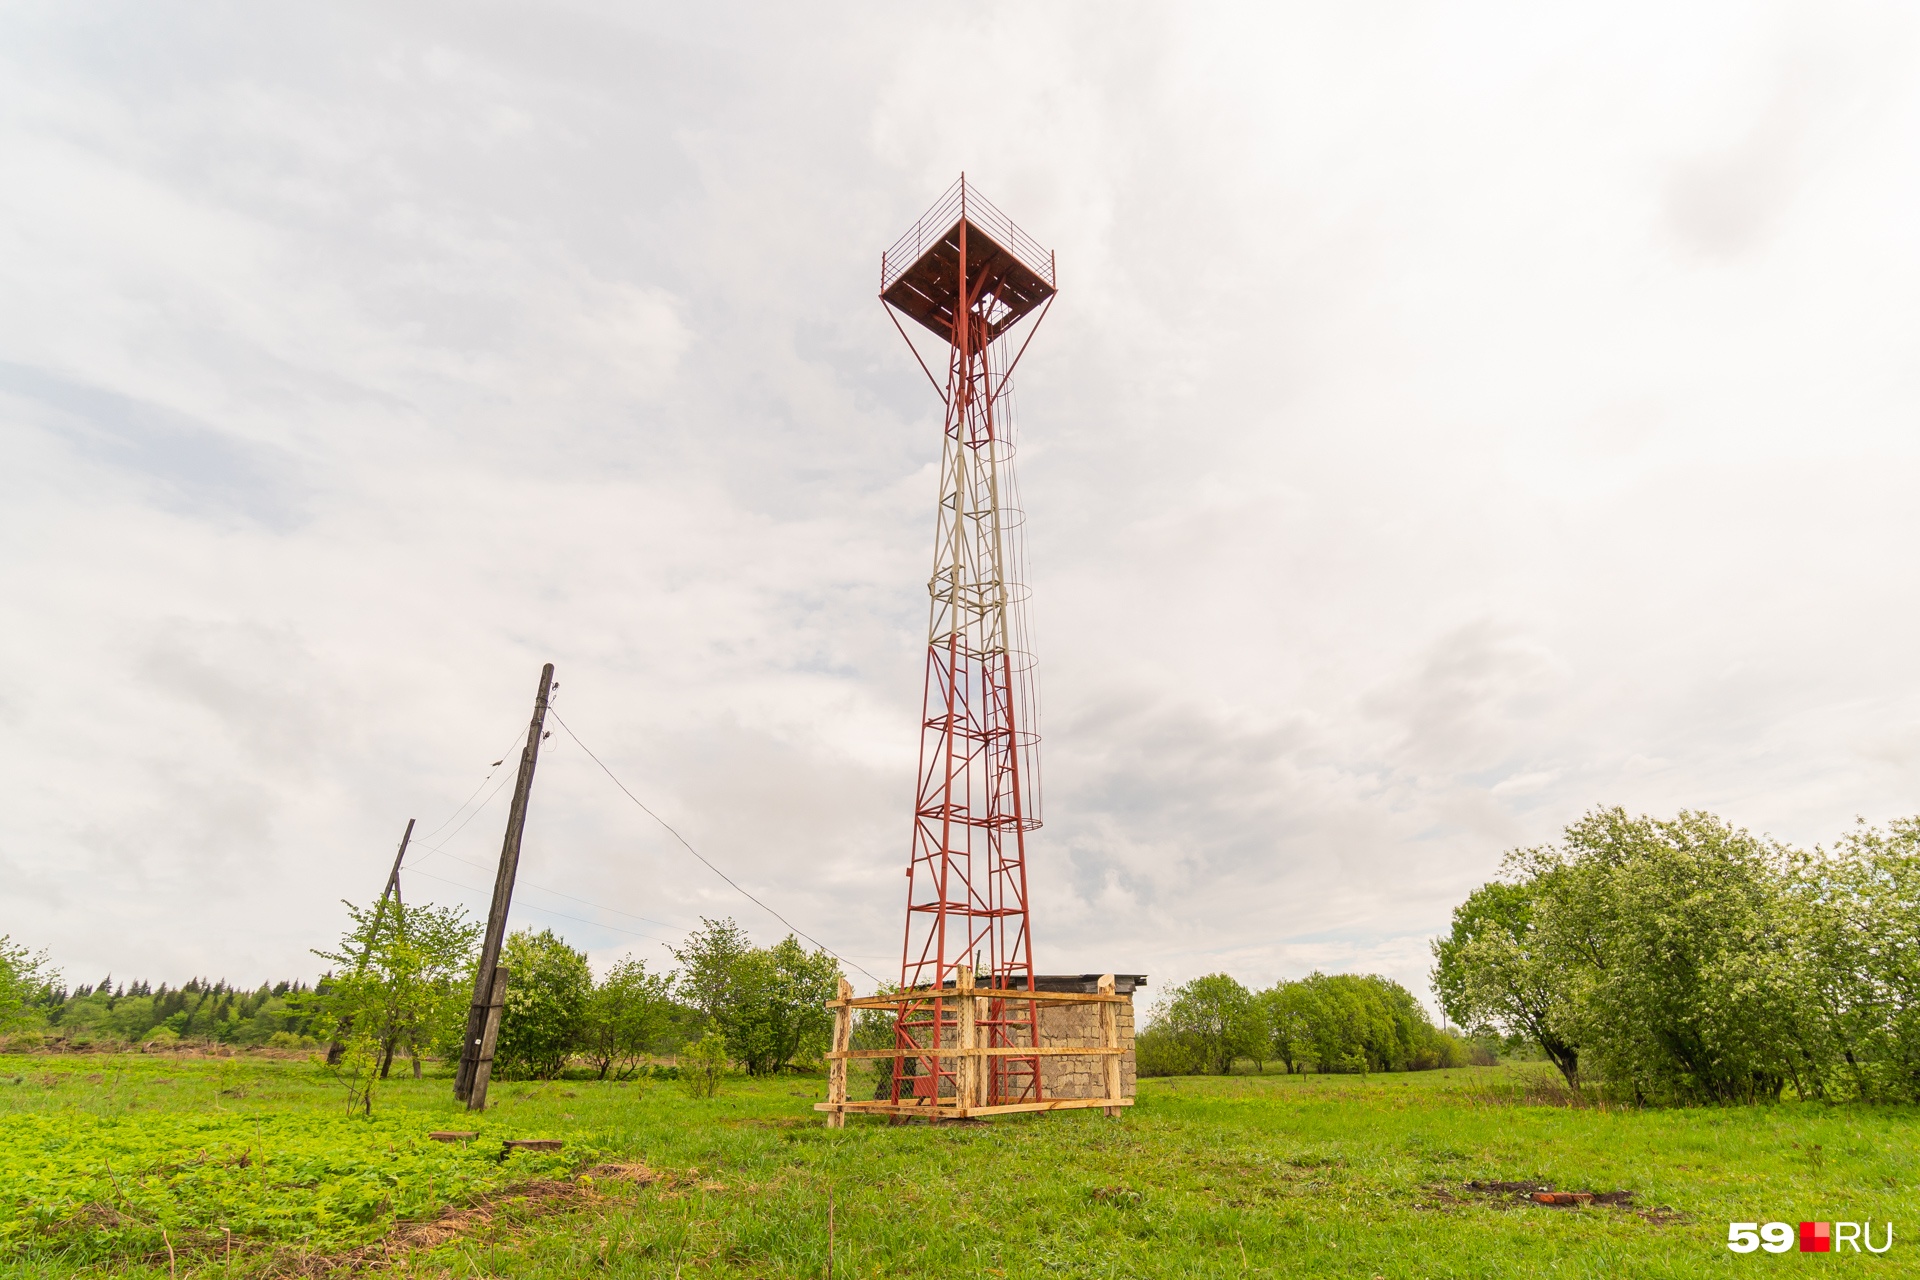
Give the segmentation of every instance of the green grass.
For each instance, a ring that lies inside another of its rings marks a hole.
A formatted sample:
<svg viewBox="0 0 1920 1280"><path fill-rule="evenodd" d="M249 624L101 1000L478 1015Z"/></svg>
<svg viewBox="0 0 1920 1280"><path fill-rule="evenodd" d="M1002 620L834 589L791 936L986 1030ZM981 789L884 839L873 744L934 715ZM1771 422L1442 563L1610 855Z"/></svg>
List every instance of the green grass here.
<svg viewBox="0 0 1920 1280"><path fill-rule="evenodd" d="M933 1129L857 1119L832 1132L811 1109L823 1079L729 1080L717 1100L693 1101L672 1084L504 1083L477 1124L452 1103L447 1079L392 1081L377 1100L375 1122L346 1119L339 1090L307 1063L172 1060L128 1056L0 1058L0 1213L12 1252L0 1276L167 1273L145 1231L166 1225L180 1274L239 1275L293 1267L380 1237L394 1220L594 1161L641 1161L665 1176L646 1187L602 1178L554 1210L510 1202L460 1239L385 1264L401 1275L822 1277L826 1272L828 1197L835 1208L835 1276L1094 1276L1617 1277L1716 1275L1814 1265L1867 1275L1920 1274L1903 1211L1920 1182L1914 1109L1804 1106L1601 1113L1493 1100L1525 1067L1359 1078L1270 1076L1143 1081L1139 1104L1115 1122L1089 1111ZM1894 1220L1896 1245L1886 1256L1731 1255L1724 1247L1728 1220ZM1554 1209L1475 1197L1468 1180L1540 1181L1571 1189L1634 1191L1634 1208ZM564 1137L565 1157L495 1160L501 1137ZM428 1129L479 1128L484 1138L465 1148L425 1142ZM219 1249L224 1226L241 1242L230 1261ZM102 1229L103 1205L124 1220L118 1235Z"/></svg>

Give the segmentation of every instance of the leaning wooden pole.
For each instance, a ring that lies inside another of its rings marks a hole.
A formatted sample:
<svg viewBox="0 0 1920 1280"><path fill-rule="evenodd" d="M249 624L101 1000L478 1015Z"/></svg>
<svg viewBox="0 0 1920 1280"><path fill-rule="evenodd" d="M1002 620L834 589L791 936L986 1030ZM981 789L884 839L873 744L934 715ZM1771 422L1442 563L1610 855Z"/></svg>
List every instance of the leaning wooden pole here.
<svg viewBox="0 0 1920 1280"><path fill-rule="evenodd" d="M388 879L375 914L374 929L376 933L389 896L393 899L397 906L403 906L399 879L402 863L417 819L409 818Z"/></svg>
<svg viewBox="0 0 1920 1280"><path fill-rule="evenodd" d="M377 943L379 931L389 896L393 900L396 916L395 935L403 935L405 930L404 904L402 900L399 875L416 819L409 818L389 878L375 913L367 947L362 953L361 964L363 968L372 949ZM379 1074L382 1080L387 1078L397 1045L397 1038L389 1037L384 1041L383 1056ZM417 1071L418 1060L416 1055L415 1062Z"/></svg>
<svg viewBox="0 0 1920 1280"><path fill-rule="evenodd" d="M492 1056L492 1041L497 1035L505 984L496 979L520 851L530 792L543 733L554 669L550 662L542 669L532 718L520 764L490 907L455 1087L455 1097L474 1110L484 1109Z"/></svg>
<svg viewBox="0 0 1920 1280"><path fill-rule="evenodd" d="M356 963L355 974L363 972L373 949L378 944L378 934L389 895L399 902L399 872L416 820L409 818L391 872L376 909L366 942ZM338 1065L345 1047L338 1038L334 1038L329 1045L326 1058L328 1065Z"/></svg>

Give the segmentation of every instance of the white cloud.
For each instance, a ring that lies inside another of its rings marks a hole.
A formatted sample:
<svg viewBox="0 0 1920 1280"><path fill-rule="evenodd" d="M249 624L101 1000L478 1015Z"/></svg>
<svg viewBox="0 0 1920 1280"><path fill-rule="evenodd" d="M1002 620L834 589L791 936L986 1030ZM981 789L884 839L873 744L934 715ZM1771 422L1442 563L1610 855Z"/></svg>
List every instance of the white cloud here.
<svg viewBox="0 0 1920 1280"><path fill-rule="evenodd" d="M873 299L877 254L961 168L1060 258L1063 293L1021 372L1022 471L1046 724L1047 827L1033 842L1035 929L1044 966L1147 970L1158 985L1224 966L1259 981L1312 968L1374 967L1419 987L1427 939L1509 845L1546 839L1591 804L1705 808L1799 842L1914 808L1920 692L1906 647L1915 445L1920 110L1911 20L1896 9L1468 6L1429 17L1395 8L988 6L963 20L902 10L504 6L91 20L56 8L0 21L0 726L11 800L0 818L0 926L79 971L258 978L309 971L347 898L375 892L404 819L452 813L521 725L540 661L560 665L562 714L651 805L791 919L884 975L899 940L939 407ZM777 931L644 818L558 733L537 784L521 903L603 957L721 913ZM504 798L418 862L427 897L486 884ZM978 65L957 110L944 67Z"/></svg>

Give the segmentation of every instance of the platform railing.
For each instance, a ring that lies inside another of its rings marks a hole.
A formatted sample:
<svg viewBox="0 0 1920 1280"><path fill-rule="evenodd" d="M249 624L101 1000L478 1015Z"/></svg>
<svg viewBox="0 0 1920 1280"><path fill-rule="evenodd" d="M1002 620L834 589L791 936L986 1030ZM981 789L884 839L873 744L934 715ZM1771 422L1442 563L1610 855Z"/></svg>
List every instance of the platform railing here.
<svg viewBox="0 0 1920 1280"><path fill-rule="evenodd" d="M933 246L939 243L961 218L963 209L965 216L1046 283L1055 287L1053 255L1026 234L962 176L883 255L882 294Z"/></svg>

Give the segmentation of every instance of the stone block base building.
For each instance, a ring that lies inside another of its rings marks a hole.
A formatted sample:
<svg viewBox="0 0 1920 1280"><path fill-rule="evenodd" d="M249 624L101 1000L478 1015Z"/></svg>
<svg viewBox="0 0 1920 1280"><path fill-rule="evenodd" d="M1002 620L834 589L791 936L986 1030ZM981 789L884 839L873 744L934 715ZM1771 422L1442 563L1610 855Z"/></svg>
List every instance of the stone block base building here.
<svg viewBox="0 0 1920 1280"><path fill-rule="evenodd" d="M1090 1046L1103 1042L1099 1006L1086 1004L1042 1005L1039 1011L1039 1034L1041 1047ZM1047 1098L1095 1098L1104 1096L1102 1057L1062 1055L1042 1058L1042 1089ZM1129 997L1127 1003L1114 1005L1121 1053L1121 1096L1131 1098L1136 1093L1135 1027L1134 992L1147 984L1146 975L1115 974L1115 994ZM1034 984L1037 991L1095 995L1100 974L1036 975Z"/></svg>

